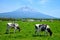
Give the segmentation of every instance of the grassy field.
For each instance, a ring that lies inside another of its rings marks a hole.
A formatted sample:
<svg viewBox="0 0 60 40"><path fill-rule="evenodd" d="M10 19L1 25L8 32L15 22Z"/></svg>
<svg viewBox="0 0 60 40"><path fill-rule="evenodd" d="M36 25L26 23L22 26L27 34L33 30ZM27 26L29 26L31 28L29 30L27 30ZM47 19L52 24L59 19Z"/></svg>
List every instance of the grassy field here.
<svg viewBox="0 0 60 40"><path fill-rule="evenodd" d="M60 21L48 22L49 21L45 22L25 22L17 21L17 22L19 25L21 29L20 33L19 31L18 33L18 29L14 35L13 31L14 33L13 29L10 30L10 34L5 34L6 30L6 23L7 25L8 21L0 21L0 40L60 40ZM41 32L41 37L40 35L36 36L35 37L34 29L34 25L37 24L48 24L50 26L53 33L53 35L51 36L47 35L49 36L44 36L44 32Z"/></svg>

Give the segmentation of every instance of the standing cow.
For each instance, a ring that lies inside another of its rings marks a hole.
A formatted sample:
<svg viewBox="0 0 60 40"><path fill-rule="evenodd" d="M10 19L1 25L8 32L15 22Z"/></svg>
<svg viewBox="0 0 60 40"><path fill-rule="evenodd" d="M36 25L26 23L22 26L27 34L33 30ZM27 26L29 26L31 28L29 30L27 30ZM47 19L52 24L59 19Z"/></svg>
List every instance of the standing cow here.
<svg viewBox="0 0 60 40"><path fill-rule="evenodd" d="M52 32L49 26L50 25L44 24L35 24L35 33L37 33L41 31L45 31L47 34L47 31L50 35L51 36L52 36Z"/></svg>
<svg viewBox="0 0 60 40"><path fill-rule="evenodd" d="M20 31L19 25L16 23L7 23L7 26L6 33L9 33L10 28L14 28L14 34L17 29Z"/></svg>

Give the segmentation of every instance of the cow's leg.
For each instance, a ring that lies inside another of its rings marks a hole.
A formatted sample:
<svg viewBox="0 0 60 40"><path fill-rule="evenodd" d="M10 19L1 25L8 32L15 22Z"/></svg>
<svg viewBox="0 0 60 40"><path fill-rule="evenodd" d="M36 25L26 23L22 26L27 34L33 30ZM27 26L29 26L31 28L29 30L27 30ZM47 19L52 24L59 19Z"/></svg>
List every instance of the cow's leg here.
<svg viewBox="0 0 60 40"><path fill-rule="evenodd" d="M38 35L39 35L40 31L39 29L36 29L35 34Z"/></svg>
<svg viewBox="0 0 60 40"><path fill-rule="evenodd" d="M14 34L16 31L17 27L14 27Z"/></svg>
<svg viewBox="0 0 60 40"><path fill-rule="evenodd" d="M7 35L9 33L10 27L11 26L7 26L6 33Z"/></svg>
<svg viewBox="0 0 60 40"><path fill-rule="evenodd" d="M37 32L38 36L40 33L40 29L38 29Z"/></svg>
<svg viewBox="0 0 60 40"><path fill-rule="evenodd" d="M45 35L48 35L48 31L46 29L45 31Z"/></svg>
<svg viewBox="0 0 60 40"><path fill-rule="evenodd" d="M35 31L35 34L37 34L37 28Z"/></svg>
<svg viewBox="0 0 60 40"><path fill-rule="evenodd" d="M38 27L36 26L35 26L35 33L36 35L38 31Z"/></svg>
<svg viewBox="0 0 60 40"><path fill-rule="evenodd" d="M39 33L41 30L39 27L35 26L35 34L39 35Z"/></svg>

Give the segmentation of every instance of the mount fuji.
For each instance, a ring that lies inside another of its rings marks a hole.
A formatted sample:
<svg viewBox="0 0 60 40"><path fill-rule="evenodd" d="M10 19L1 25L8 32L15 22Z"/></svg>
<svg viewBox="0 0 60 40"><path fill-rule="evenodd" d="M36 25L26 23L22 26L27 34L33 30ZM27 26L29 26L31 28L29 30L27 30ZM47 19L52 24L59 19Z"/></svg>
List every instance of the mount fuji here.
<svg viewBox="0 0 60 40"><path fill-rule="evenodd" d="M38 19L43 18L41 19L50 18L55 18L55 17L48 15L38 12L35 10L31 8L27 7L22 7L20 8L15 11L3 13L0 13L0 18L40 18Z"/></svg>

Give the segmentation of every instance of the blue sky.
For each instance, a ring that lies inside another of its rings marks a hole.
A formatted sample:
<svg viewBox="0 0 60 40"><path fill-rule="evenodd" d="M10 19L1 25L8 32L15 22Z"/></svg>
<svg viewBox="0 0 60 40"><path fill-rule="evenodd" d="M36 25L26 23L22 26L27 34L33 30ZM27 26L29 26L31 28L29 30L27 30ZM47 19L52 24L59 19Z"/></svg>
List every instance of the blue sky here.
<svg viewBox="0 0 60 40"><path fill-rule="evenodd" d="M0 13L9 12L14 11L22 7L27 6L32 8L42 13L56 17L60 18L60 0L0 0Z"/></svg>

